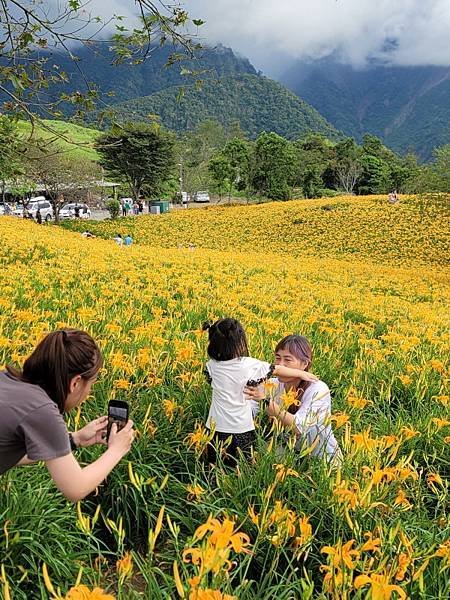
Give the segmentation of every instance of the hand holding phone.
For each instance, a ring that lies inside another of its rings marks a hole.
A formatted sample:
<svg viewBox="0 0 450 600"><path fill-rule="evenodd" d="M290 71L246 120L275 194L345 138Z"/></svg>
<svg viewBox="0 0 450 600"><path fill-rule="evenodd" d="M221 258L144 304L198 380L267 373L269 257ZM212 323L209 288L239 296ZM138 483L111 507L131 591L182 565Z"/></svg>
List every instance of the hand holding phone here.
<svg viewBox="0 0 450 600"><path fill-rule="evenodd" d="M128 423L129 410L127 402L119 400L114 399L109 402L108 407L108 417L107 434L106 439L108 442L111 429L113 423L116 423L118 432Z"/></svg>

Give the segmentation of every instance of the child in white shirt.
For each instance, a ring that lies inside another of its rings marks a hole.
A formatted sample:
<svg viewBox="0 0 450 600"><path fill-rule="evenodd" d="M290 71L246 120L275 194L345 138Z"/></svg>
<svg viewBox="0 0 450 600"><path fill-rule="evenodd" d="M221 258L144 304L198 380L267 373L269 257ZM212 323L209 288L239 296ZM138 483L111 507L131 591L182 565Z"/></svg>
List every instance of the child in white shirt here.
<svg viewBox="0 0 450 600"><path fill-rule="evenodd" d="M227 443L225 464L234 465L239 451L248 457L256 438L251 405L244 393L245 386L257 386L273 376L293 377L307 381L317 381L318 377L308 372L283 366L270 364L248 356L248 347L245 332L239 321L231 318L223 318L212 324L204 323L203 329L208 330L209 342L207 351L210 358L205 367L205 374L212 388L212 400L206 425L209 429L214 431L214 441ZM208 460L213 463L216 459L215 449L211 443L208 449Z"/></svg>

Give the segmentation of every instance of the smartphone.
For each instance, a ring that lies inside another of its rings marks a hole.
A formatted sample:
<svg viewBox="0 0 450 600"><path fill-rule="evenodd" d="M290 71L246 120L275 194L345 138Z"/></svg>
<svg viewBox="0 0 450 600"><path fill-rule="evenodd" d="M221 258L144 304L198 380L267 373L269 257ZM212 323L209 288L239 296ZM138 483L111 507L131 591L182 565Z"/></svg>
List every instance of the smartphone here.
<svg viewBox="0 0 450 600"><path fill-rule="evenodd" d="M119 431L125 426L128 421L128 417L129 413L128 403L124 401L114 399L109 402L108 407L108 416L107 435L106 439L109 440L109 436L111 429L112 424L115 423L117 424L117 430Z"/></svg>

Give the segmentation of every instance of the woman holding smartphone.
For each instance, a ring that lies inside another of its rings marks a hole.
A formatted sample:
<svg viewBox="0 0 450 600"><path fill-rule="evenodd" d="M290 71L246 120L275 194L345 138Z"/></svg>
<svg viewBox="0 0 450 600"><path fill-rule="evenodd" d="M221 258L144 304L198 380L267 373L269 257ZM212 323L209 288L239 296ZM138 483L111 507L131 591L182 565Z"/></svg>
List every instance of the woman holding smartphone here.
<svg viewBox="0 0 450 600"><path fill-rule="evenodd" d="M61 329L47 335L26 360L21 371L8 367L0 375L0 475L15 466L30 464L37 461L44 461L49 472L58 489L72 502L81 500L96 488L129 450L134 437L133 422L129 421L119 432L115 423L111 428L107 450L94 462L83 468L79 464L71 452L78 447L86 447L98 443L105 443L107 424L108 420L106 416L96 419L77 432L69 433L62 415L80 405L88 396L102 366L101 351L90 335L77 329Z"/></svg>

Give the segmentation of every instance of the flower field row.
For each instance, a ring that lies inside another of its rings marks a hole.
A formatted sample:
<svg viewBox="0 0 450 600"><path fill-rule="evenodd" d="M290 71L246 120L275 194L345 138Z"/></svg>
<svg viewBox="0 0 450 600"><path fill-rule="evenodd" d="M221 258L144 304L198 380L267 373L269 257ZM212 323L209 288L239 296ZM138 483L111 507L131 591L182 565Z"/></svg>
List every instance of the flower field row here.
<svg viewBox="0 0 450 600"><path fill-rule="evenodd" d="M81 238L78 234L3 217L0 223L0 364L21 363L45 332L63 325L85 328L97 339L105 355L104 369L82 411L68 417L73 429L104 412L109 398L127 399L139 435L128 455L95 494L74 508L56 492L43 465L13 470L0 479L0 596L16 600L58 598L72 600L185 598L191 600L346 598L443 598L449 596L450 544L448 509L448 466L450 427L448 384L449 293L443 225L430 211L417 221L412 203L390 207L373 198L339 200L332 211L322 210L323 201L314 201L306 209L299 203L183 211L176 214L96 224L95 232L106 237L130 231L138 244L124 249L110 240ZM332 472L319 462L279 450L279 433L263 414L258 417L258 439L254 462L230 471L218 467L208 472L200 455L209 439L203 425L209 406L209 391L202 374L206 346L201 321L225 315L238 317L247 328L252 356L271 360L275 343L288 332L302 332L314 346L314 371L329 384L333 395L333 428L345 458L341 469ZM99 450L92 448L81 450L78 459L89 463ZM392 209L398 212L382 226L382 215ZM369 216L378 227L366 232ZM303 227L309 234L299 236L296 227ZM193 242L197 249L176 248ZM306 223L291 224L307 214ZM344 247L344 233L352 238Z"/></svg>
<svg viewBox="0 0 450 600"><path fill-rule="evenodd" d="M118 233L125 235L130 232L137 243L155 246L170 247L192 244L199 247L235 251L272 253L297 257L311 256L325 258L340 258L400 266L410 266L414 264L444 265L448 263L450 252L448 233L450 223L448 196L436 199L404 198L399 205L388 205L386 197L341 197L336 199L308 200L230 207L226 206L184 210L158 216L147 216L137 220L132 218L91 224L92 231L97 235L111 238ZM71 222L66 226L81 230L86 224Z"/></svg>

